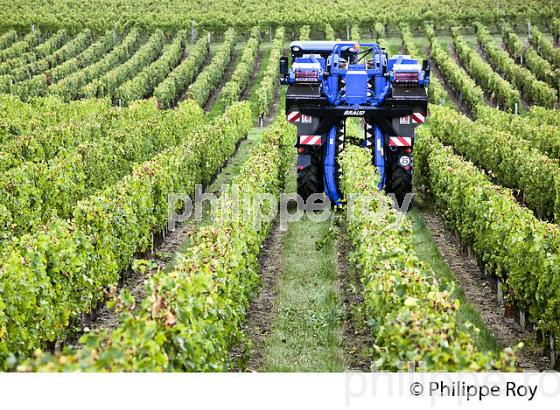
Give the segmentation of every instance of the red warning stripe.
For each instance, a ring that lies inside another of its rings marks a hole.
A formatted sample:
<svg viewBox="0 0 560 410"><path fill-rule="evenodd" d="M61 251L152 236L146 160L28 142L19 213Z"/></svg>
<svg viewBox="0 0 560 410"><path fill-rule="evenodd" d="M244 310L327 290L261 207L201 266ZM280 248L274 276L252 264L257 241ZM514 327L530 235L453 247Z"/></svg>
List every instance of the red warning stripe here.
<svg viewBox="0 0 560 410"><path fill-rule="evenodd" d="M412 123L417 124L421 124L425 122L425 115L422 113L413 113L411 116Z"/></svg>
<svg viewBox="0 0 560 410"><path fill-rule="evenodd" d="M294 111L289 113L288 112L287 119L288 121L294 123L300 120L301 116L300 112Z"/></svg>
<svg viewBox="0 0 560 410"><path fill-rule="evenodd" d="M303 136L299 136L299 141L300 145L321 145L321 135L301 135Z"/></svg>
<svg viewBox="0 0 560 410"><path fill-rule="evenodd" d="M412 138L408 137L402 137L398 136L396 137L389 137L389 146L397 146L395 147L404 146L411 146L412 144Z"/></svg>

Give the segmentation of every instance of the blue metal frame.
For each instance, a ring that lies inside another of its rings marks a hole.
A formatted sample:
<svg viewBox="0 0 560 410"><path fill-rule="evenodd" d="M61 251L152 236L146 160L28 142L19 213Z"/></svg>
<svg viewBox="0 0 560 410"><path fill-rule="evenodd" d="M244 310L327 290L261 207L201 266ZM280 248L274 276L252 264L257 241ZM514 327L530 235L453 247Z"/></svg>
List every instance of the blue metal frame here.
<svg viewBox="0 0 560 410"><path fill-rule="evenodd" d="M358 110L360 105L379 106L384 100L391 84L383 75L383 59L387 57L377 43L360 43L359 47L372 48L370 59L374 61L374 68L367 68L366 64L349 64L347 68L339 68L340 60L342 51L357 46L354 42L336 43L331 54L331 67L329 75L324 83L324 89L330 104L338 106L346 103L342 95L342 91L338 89L339 79L347 80L349 72L363 71L367 74L368 80L375 76L375 88L376 94L367 95L367 99L353 108ZM324 182L326 194L333 203L340 204L341 199L335 183L335 172L337 125L328 132L324 163ZM379 184L379 190L383 189L385 185L384 135L378 126L374 126L374 163L381 177Z"/></svg>
<svg viewBox="0 0 560 410"><path fill-rule="evenodd" d="M385 138L379 127L375 125L374 127L374 164L377 168L380 175L380 181L378 186L381 191L384 187L386 178L385 169L384 142Z"/></svg>
<svg viewBox="0 0 560 410"><path fill-rule="evenodd" d="M305 42L293 46L300 48L301 57L296 57L294 63L302 63L301 70L307 70L303 63L310 63L320 67L319 76L316 81L322 84L322 93L330 105L357 111L366 107L379 107L384 101L394 80L393 75L386 77L384 70L391 72L395 64L405 65L410 64L418 64L418 60L399 55L389 58L377 43L358 43L347 41L333 43L332 51L328 57L325 52L330 44L325 42L310 43L311 49L322 49L321 58L310 53L305 56ZM341 199L336 186L336 179L335 174L337 133L339 124L335 124L327 133L326 147L324 153L324 180L325 192L333 203L340 204ZM385 136L380 127L373 123L374 142L374 149L373 161L378 170L381 177L378 189L383 189L386 181L385 170ZM341 61L343 53L350 51L354 56L359 55L359 50L364 49L371 49L371 54L364 63L349 63L342 68ZM429 75L421 73L418 83L425 86L429 84ZM293 84L297 81L293 68L286 79L288 84ZM317 68L308 68L313 71Z"/></svg>
<svg viewBox="0 0 560 410"><path fill-rule="evenodd" d="M336 187L335 176L336 169L335 168L336 144L338 126L333 126L327 136L327 144L324 161L324 180L325 192L329 198L334 204L339 205L341 200L338 191Z"/></svg>
<svg viewBox="0 0 560 410"><path fill-rule="evenodd" d="M382 103L388 90L390 84L383 75L383 66L382 62L386 55L376 43L362 43L358 44L350 42L344 43L337 43L333 48L331 56L331 68L328 78L322 82L329 102L334 105L344 105L345 103L341 90L338 89L339 79L346 80L349 72L363 71L367 74L368 80L375 76L375 90L378 94L370 96L359 104L377 106ZM375 61L375 67L370 69L367 68L366 64L349 64L347 69L339 67L342 52L351 48L355 48L356 46L369 48L373 49L371 58Z"/></svg>

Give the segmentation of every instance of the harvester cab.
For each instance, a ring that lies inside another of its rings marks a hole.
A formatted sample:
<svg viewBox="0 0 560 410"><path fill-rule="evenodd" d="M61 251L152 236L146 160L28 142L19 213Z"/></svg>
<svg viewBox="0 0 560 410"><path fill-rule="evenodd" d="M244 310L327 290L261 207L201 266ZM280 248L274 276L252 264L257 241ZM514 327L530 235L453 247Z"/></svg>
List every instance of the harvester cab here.
<svg viewBox="0 0 560 410"><path fill-rule="evenodd" d="M344 151L345 144L355 143L371 151L373 164L377 167L381 178L379 188L394 194L400 203L412 189L413 155L415 128L425 121L428 101L427 89L430 79L430 68L429 61L420 62L407 55L397 55L390 58L378 44L368 43L319 41L297 41L291 43L291 66L287 56L280 59L281 83L287 85L286 104L286 119L297 126L298 176L298 193L306 200L311 194L325 192L333 204L339 204L342 197L339 186L340 170L338 160ZM364 132L358 140L346 138L346 119L358 116Z"/></svg>

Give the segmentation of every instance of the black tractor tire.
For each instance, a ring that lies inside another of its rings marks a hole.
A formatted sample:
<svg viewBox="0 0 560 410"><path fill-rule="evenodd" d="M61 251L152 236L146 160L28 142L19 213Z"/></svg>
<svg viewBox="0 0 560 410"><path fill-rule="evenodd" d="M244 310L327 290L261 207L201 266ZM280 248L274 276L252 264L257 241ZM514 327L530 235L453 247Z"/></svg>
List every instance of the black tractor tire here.
<svg viewBox="0 0 560 410"><path fill-rule="evenodd" d="M400 208L402 206L406 195L412 193L412 187L413 179L412 168L408 171L403 168L397 163L392 163L390 166L389 172L387 176L386 193L394 195Z"/></svg>
<svg viewBox="0 0 560 410"><path fill-rule="evenodd" d="M312 156L311 164L307 167L301 170L298 169L297 178L297 192L306 202L311 194L324 192L323 177L322 167L319 156L317 154Z"/></svg>

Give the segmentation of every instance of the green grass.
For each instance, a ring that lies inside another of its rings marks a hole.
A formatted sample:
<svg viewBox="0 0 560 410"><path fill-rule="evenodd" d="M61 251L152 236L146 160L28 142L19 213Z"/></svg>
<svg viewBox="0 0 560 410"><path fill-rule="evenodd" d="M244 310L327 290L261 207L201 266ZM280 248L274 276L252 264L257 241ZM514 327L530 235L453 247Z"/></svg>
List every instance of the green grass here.
<svg viewBox="0 0 560 410"><path fill-rule="evenodd" d="M289 225L288 230L283 237L282 250L280 257L281 274L276 287L275 311L271 333L264 342L263 360L260 371L281 372L333 372L345 370L342 342L342 306L338 296L339 292L335 245L332 240L328 240L319 251L315 242L324 240L329 233L333 221L313 222L306 217ZM287 181L286 192L295 192L295 172L291 172Z"/></svg>
<svg viewBox="0 0 560 410"><path fill-rule="evenodd" d="M465 294L463 290L456 282L455 275L444 260L433 239L432 235L418 209L413 208L408 212L407 216L412 223L414 233L413 238L413 243L415 252L419 258L427 263L434 272L444 287L455 284L453 297L459 299L461 303L457 316L459 324L471 335L476 347L482 351L489 351L498 352L501 350L499 345L494 337L486 326L478 310L466 300ZM472 323L480 332L476 332L471 329L465 329L466 322Z"/></svg>
<svg viewBox="0 0 560 410"><path fill-rule="evenodd" d="M342 308L339 300L334 245L331 240L322 250L317 250L315 242L328 234L331 224L330 220L318 223L305 218L289 225L288 231L283 240L281 260L282 272L277 288L278 295L275 303L277 310L273 325L273 331L265 343L262 371L301 372L332 372L344 370L341 322Z"/></svg>

